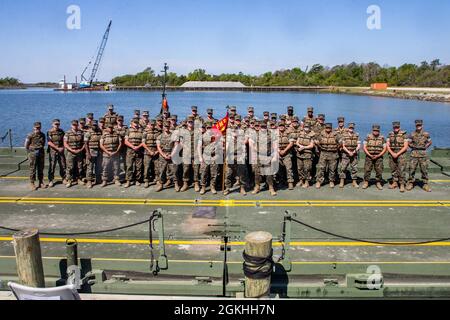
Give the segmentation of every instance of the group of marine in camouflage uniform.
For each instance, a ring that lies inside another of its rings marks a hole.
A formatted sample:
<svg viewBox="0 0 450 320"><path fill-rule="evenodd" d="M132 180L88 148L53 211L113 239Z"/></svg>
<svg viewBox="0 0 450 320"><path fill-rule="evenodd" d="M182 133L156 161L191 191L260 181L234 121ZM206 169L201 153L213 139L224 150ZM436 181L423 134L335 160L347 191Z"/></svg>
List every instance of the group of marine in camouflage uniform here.
<svg viewBox="0 0 450 320"><path fill-rule="evenodd" d="M297 187L308 188L315 178L315 187L319 189L326 181L326 172L330 187L334 188L339 175L339 187L344 188L348 173L351 178L353 187L358 188L358 163L361 146L365 155L364 175L362 189L368 189L372 171L376 173L376 187L382 191L383 157L388 153L392 178L389 189L399 188L400 192L414 189L416 167L422 172L423 190L431 192L428 182L428 159L427 150L432 143L429 133L423 131L423 120L416 120L416 130L409 134L402 130L399 122L393 122L393 129L386 138L380 134L380 125L374 125L362 144L353 122L346 126L344 117L338 117L338 127L334 129L331 123L325 123L325 115L314 116L314 110L311 106L301 121L294 113L294 107L288 106L286 114L279 116L275 113L264 112L263 119L256 119L253 107L248 107L248 115L243 117L237 113L236 107L229 107L228 133L230 138L226 141L238 147L238 136L243 135L246 151L241 159L242 155L234 153L235 161L226 161L222 170L222 163L202 160L201 151L212 147L215 140L212 128L217 124L212 109L208 109L206 118L200 117L196 106L191 107L193 113L178 125L177 116L165 111L154 120L149 118L149 112L136 110L129 127L124 124L124 117L114 112L114 106L110 105L106 114L97 121L92 113L81 119L72 121L70 130L64 132L60 127L60 120L54 119L52 128L44 135L41 130L41 123L35 123L33 132L28 135L25 144L29 156L31 189L54 187L55 172L57 164L64 184L69 188L76 183L92 188L98 182L104 188L112 178L117 186L121 186L120 175L121 163L125 174L125 187L129 188L133 183L138 186L144 183L145 189L156 183L156 193L173 185L177 192L185 192L193 181L195 191L205 195L208 184L212 193L216 194L220 176L223 172L224 185L223 194L228 195L233 186L239 187L241 195L246 195L246 188L253 187L252 195L259 193L264 181L271 195L276 196L276 188L294 189L295 181ZM279 169L275 174L262 170L267 165L257 160L249 163L249 148L258 148L260 135L266 135L267 150L275 145L279 156ZM174 150L190 143L191 162L176 165L172 160ZM201 125L200 164L194 161L196 149L194 124L197 120ZM46 140L49 165L48 175L49 185L44 184L45 145ZM189 135L177 140L173 138L173 132L181 128L188 129ZM278 129L278 143L275 144L267 129ZM407 181L406 174L409 169L409 177ZM406 155L410 149L409 160ZM190 137L190 141L181 141ZM36 175L39 183L36 187Z"/></svg>

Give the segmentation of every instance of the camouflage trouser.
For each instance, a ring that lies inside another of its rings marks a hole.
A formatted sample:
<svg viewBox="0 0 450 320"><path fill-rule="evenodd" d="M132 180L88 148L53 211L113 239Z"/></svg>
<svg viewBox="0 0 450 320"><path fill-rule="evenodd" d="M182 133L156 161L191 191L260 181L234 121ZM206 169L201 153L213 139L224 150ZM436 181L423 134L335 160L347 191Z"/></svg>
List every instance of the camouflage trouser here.
<svg viewBox="0 0 450 320"><path fill-rule="evenodd" d="M119 161L120 155L118 154L111 156L105 153L102 157L102 180L103 182L107 182L111 171L110 171L112 166L114 178L115 181L119 181L120 162Z"/></svg>
<svg viewBox="0 0 450 320"><path fill-rule="evenodd" d="M156 179L158 176L158 167L157 162L159 158L158 155L150 156L152 155L145 154L144 157L144 181L146 182L150 182L152 178Z"/></svg>
<svg viewBox="0 0 450 320"><path fill-rule="evenodd" d="M49 160L48 177L49 181L53 181L54 179L55 172L57 164L58 166L59 164L59 171L61 178L65 179L66 173L66 159L64 153L60 153L50 148L49 153Z"/></svg>
<svg viewBox="0 0 450 320"><path fill-rule="evenodd" d="M209 177L210 183L211 186L215 186L217 185L219 164L210 164L202 163L200 167L201 175L201 186L206 186L207 184L208 177Z"/></svg>
<svg viewBox="0 0 450 320"><path fill-rule="evenodd" d="M280 182L285 182L292 183L294 182L294 178L292 164L292 156L290 153L282 157L280 155L280 164L279 162L280 167L277 175Z"/></svg>
<svg viewBox="0 0 450 320"><path fill-rule="evenodd" d="M37 175L39 182L43 182L44 178L43 169L44 171L45 159L45 154L44 149L38 149L40 150L30 151L28 154L29 165L30 171L30 181L34 183L36 180L36 175Z"/></svg>
<svg viewBox="0 0 450 320"><path fill-rule="evenodd" d="M376 175L376 179L377 183L382 181L382 176L384 168L383 159L383 157L378 158L375 160L372 159L367 156L366 155L364 170L364 181L369 181L371 176L372 171L374 168Z"/></svg>
<svg viewBox="0 0 450 320"><path fill-rule="evenodd" d="M244 164L227 164L226 167L225 188L231 188L233 184L233 178L235 177L239 177L239 185L241 186L245 186L246 184L246 165Z"/></svg>
<svg viewBox="0 0 450 320"><path fill-rule="evenodd" d="M305 180L310 181L312 178L311 171L312 173L312 158L300 158L296 157L299 180Z"/></svg>
<svg viewBox="0 0 450 320"><path fill-rule="evenodd" d="M351 179L353 180L357 180L358 167L358 162L359 158L357 154L351 157L346 153L344 153L346 152L342 153L342 157L339 168L339 178L341 179L345 179L346 177L346 171L350 169Z"/></svg>
<svg viewBox="0 0 450 320"><path fill-rule="evenodd" d="M406 178L406 169L407 165L406 158L406 154L401 154L398 158L394 159L390 154L389 159L389 163L390 169L392 173L392 180L393 182L397 182L401 184L405 182Z"/></svg>
<svg viewBox="0 0 450 320"><path fill-rule="evenodd" d="M195 164L193 159L190 161L192 162L187 164L183 163L183 182L189 182L191 177L191 170L193 173L193 182L199 182L200 164Z"/></svg>
<svg viewBox="0 0 450 320"><path fill-rule="evenodd" d="M86 177L87 181L91 181L97 180L95 181L100 181L100 176L102 171L101 167L102 165L102 161L100 153L98 154L100 155L96 156L86 157Z"/></svg>
<svg viewBox="0 0 450 320"><path fill-rule="evenodd" d="M316 179L317 182L323 183L325 180L325 172L328 167L328 174L329 180L330 182L334 182L336 178L336 171L338 163L338 153L336 152L329 152L321 151L317 168Z"/></svg>
<svg viewBox="0 0 450 320"><path fill-rule="evenodd" d="M157 168L158 175L157 179L160 184L164 183L164 179L169 180L170 180L174 179L175 175L176 167L172 162L171 160L167 160L161 156L159 156L159 158L157 162L158 170Z"/></svg>
<svg viewBox="0 0 450 320"><path fill-rule="evenodd" d="M80 175L81 179L84 179L86 176L87 168L86 153L87 152L83 151L80 156L81 156L81 168Z"/></svg>
<svg viewBox="0 0 450 320"><path fill-rule="evenodd" d="M82 165L83 167L83 159L82 157L83 153L76 154L70 153L72 152L67 152L66 157L66 180L69 182L75 181L82 178L82 174L83 170Z"/></svg>
<svg viewBox="0 0 450 320"><path fill-rule="evenodd" d="M254 173L254 177L255 185L259 185L262 181L264 177L269 185L273 185L274 180L274 176L272 175L264 175L261 169L262 169L262 165L258 164L255 164L251 166Z"/></svg>
<svg viewBox="0 0 450 320"><path fill-rule="evenodd" d="M428 173L428 158L424 157L419 158L415 157L411 157L410 159L409 170L409 182L413 183L415 180L415 173L417 169L418 165L422 174L422 179L424 183L428 183L428 178L429 180Z"/></svg>
<svg viewBox="0 0 450 320"><path fill-rule="evenodd" d="M143 153L141 150L137 151L131 150L133 149L128 149L127 151L126 160L126 164L127 168L126 173L126 180L128 181L132 181L134 176L136 182L141 182L142 178L143 168Z"/></svg>

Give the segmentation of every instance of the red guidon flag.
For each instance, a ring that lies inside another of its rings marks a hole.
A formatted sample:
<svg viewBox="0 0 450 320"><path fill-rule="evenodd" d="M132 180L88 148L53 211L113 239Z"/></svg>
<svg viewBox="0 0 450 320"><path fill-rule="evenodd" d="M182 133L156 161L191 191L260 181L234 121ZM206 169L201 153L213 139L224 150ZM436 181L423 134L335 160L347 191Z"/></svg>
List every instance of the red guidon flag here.
<svg viewBox="0 0 450 320"><path fill-rule="evenodd" d="M225 134L228 126L229 116L228 111L226 115L223 119L222 119L215 125L211 128L214 130L214 129L219 131L223 134Z"/></svg>
<svg viewBox="0 0 450 320"><path fill-rule="evenodd" d="M164 97L162 103L160 114L161 114L165 111L169 111L169 107L168 102L166 97Z"/></svg>

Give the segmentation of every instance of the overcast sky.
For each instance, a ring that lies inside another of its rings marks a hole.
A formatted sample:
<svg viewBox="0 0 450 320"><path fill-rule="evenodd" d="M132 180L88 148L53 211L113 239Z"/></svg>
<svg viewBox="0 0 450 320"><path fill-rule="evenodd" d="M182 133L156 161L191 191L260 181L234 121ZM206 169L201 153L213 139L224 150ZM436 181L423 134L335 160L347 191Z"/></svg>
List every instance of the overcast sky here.
<svg viewBox="0 0 450 320"><path fill-rule="evenodd" d="M98 80L110 80L113 76L142 71L147 67L160 71L164 62L168 63L171 71L182 74L201 67L214 74L226 72L233 73L241 72L254 74L286 68L311 66L314 62L329 66L353 62L374 62L397 66L406 62L419 63L424 60L440 58L442 62L450 63L450 42L447 37L450 32L450 1L437 0L419 1L389 0L293 1L191 0L167 1L135 0L131 1L105 0L0 0L0 36L1 44L0 77L13 76L24 82L50 81L56 82L66 75L69 81L74 81L95 54L109 20L113 20L112 29L98 76ZM381 8L381 30L369 30L367 26L367 8L374 4ZM69 30L66 25L68 6L77 4L81 11L81 29Z"/></svg>

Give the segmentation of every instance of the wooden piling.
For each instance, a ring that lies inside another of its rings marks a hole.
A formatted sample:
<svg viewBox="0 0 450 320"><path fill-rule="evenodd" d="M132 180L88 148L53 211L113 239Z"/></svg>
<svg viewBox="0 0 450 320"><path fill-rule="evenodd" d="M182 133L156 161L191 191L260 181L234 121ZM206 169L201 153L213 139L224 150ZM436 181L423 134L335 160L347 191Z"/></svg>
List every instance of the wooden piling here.
<svg viewBox="0 0 450 320"><path fill-rule="evenodd" d="M37 288L45 288L45 282L41 252L38 229L28 229L15 233L13 236L13 244L16 257L17 270L20 284Z"/></svg>
<svg viewBox="0 0 450 320"><path fill-rule="evenodd" d="M245 281L245 298L260 298L269 296L270 292L271 277L270 272L273 265L269 262L265 262L263 266L246 261L245 264L246 268L252 271L269 272L269 274L261 279L257 279L254 277L248 277L246 274ZM258 258L272 258L272 237L271 233L259 231L260 232L252 232L245 237L245 252L247 256Z"/></svg>

